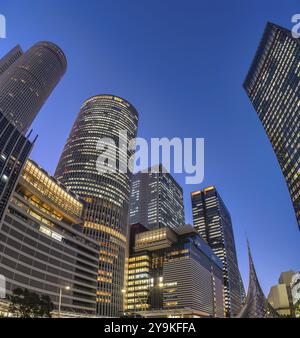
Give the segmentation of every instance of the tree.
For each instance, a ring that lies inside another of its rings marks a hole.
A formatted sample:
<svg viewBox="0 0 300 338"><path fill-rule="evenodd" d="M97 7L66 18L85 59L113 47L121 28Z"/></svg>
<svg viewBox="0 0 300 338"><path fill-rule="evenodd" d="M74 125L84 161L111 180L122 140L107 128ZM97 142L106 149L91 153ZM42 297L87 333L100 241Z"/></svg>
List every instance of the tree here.
<svg viewBox="0 0 300 338"><path fill-rule="evenodd" d="M300 318L300 300L298 300L294 306L295 312L295 316L296 318Z"/></svg>
<svg viewBox="0 0 300 338"><path fill-rule="evenodd" d="M40 317L46 317L51 318L51 312L53 311L54 307L54 305L51 300L49 296L47 295L41 295L40 300Z"/></svg>
<svg viewBox="0 0 300 338"><path fill-rule="evenodd" d="M18 288L13 291L13 294L9 297L10 303L9 310L14 316L24 318L51 317L51 311L53 310L54 306L49 296L45 295L39 296L37 293L31 292L27 289Z"/></svg>

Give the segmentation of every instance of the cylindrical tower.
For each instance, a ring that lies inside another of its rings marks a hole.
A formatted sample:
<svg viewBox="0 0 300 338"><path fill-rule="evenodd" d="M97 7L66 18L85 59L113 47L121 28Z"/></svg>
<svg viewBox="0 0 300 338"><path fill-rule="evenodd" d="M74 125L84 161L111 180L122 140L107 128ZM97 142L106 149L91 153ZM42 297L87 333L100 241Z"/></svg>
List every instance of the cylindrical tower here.
<svg viewBox="0 0 300 338"><path fill-rule="evenodd" d="M33 45L28 51L23 54L14 62L10 66L0 77L0 110L5 117L16 126L20 132L25 133L28 129L42 106L52 91L66 71L67 63L65 56L61 49L53 43L44 41Z"/></svg>
<svg viewBox="0 0 300 338"><path fill-rule="evenodd" d="M113 95L97 95L85 101L74 124L58 164L55 176L70 189L85 199L87 203L84 226L85 233L99 241L100 246L97 304L98 314L105 316L117 316L122 309L122 290L124 286L124 275L126 240L127 231L131 173L98 173L96 163L98 158L102 151L96 148L100 139L107 138L113 139L118 148L120 133L126 131L128 140L121 140L127 142L136 137L138 120L138 114L136 110L128 101ZM128 160L133 155L133 151L127 150L125 156Z"/></svg>

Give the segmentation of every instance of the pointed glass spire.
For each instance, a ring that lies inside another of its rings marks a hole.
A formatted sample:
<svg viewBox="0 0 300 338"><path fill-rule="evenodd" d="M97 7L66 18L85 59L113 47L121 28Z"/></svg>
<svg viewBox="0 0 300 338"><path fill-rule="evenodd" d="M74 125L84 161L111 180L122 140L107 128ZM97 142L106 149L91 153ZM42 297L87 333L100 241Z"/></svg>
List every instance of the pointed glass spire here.
<svg viewBox="0 0 300 338"><path fill-rule="evenodd" d="M262 290L256 273L254 264L252 256L248 239L247 240L248 253L249 261L249 284L248 291L246 299L245 304L241 310L237 317L242 318L267 318L278 317L277 313L271 306L266 299Z"/></svg>

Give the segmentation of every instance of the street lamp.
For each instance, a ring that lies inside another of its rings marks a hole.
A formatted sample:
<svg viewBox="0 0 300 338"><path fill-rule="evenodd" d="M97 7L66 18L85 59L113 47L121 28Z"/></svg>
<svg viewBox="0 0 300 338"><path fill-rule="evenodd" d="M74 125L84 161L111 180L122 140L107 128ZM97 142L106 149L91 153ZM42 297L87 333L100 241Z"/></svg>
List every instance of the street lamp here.
<svg viewBox="0 0 300 338"><path fill-rule="evenodd" d="M63 290L69 291L71 288L70 286L66 286L62 287L61 285L60 289L59 296L58 314L59 319L61 314L61 310L62 296Z"/></svg>

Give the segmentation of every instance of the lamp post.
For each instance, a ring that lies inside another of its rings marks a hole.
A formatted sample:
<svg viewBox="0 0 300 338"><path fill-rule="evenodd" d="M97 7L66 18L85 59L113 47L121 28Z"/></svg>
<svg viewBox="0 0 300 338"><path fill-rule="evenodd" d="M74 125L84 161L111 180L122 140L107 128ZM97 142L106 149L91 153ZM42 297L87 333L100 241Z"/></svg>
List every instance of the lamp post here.
<svg viewBox="0 0 300 338"><path fill-rule="evenodd" d="M60 287L59 296L58 314L59 319L61 315L61 308L62 298L63 290L65 289L67 291L71 289L70 286L63 286L65 287Z"/></svg>

